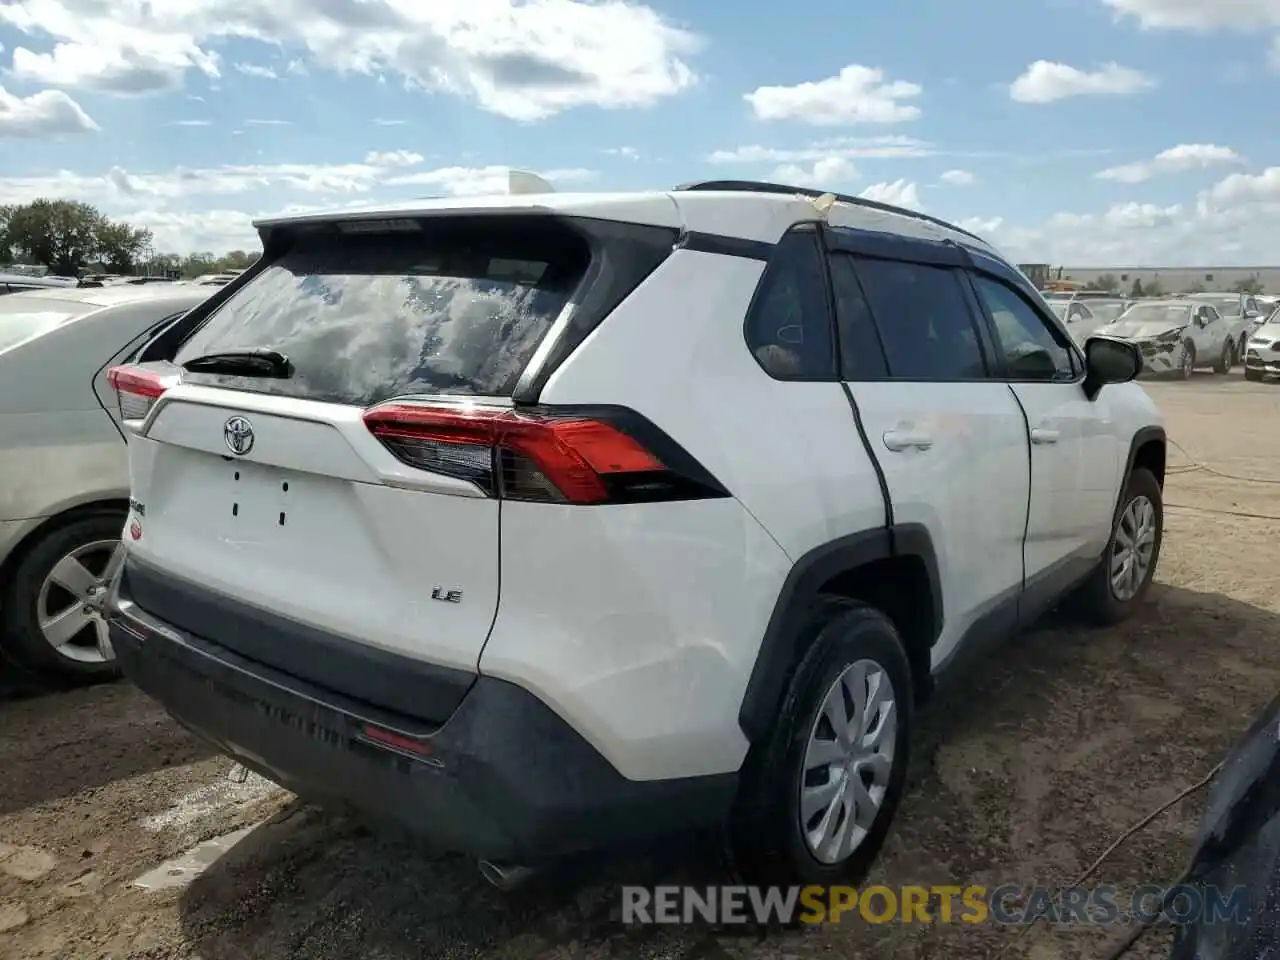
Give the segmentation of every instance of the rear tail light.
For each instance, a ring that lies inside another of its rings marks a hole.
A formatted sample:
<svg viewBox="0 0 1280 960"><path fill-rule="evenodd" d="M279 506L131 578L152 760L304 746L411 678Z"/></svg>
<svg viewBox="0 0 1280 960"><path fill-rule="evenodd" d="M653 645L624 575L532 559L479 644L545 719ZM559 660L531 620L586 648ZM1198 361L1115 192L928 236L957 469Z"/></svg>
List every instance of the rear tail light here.
<svg viewBox="0 0 1280 960"><path fill-rule="evenodd" d="M669 438L631 412L614 410L606 414L554 411L518 411L507 409L458 408L392 403L368 409L363 418L368 428L399 461L416 468L471 481L491 496L509 500L579 504L687 499L726 496L724 488ZM636 433L648 434L644 443Z"/></svg>
<svg viewBox="0 0 1280 960"><path fill-rule="evenodd" d="M108 372L108 383L116 394L118 410L122 420L140 420L146 417L156 402L167 389L176 383L176 377L166 377L143 368L125 365L111 368Z"/></svg>

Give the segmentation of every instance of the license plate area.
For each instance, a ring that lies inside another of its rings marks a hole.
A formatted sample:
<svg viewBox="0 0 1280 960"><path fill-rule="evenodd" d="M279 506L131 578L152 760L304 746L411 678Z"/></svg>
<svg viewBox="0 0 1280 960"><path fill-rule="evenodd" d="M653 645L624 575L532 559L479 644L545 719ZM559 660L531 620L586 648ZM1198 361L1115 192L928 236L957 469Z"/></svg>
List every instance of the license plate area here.
<svg viewBox="0 0 1280 960"><path fill-rule="evenodd" d="M272 530L285 530L291 521L305 519L307 500L304 480L295 474L275 467L242 461L225 463L225 492L221 506L225 520L220 526L236 539L241 540L270 534Z"/></svg>

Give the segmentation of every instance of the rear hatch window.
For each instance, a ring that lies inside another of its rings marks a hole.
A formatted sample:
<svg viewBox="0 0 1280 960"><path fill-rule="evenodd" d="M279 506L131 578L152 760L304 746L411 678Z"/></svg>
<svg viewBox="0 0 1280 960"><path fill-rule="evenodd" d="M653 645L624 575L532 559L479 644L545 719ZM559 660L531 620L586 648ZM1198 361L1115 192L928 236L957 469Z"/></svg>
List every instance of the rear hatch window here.
<svg viewBox="0 0 1280 960"><path fill-rule="evenodd" d="M181 345L172 362L179 364L209 354L255 350L274 350L288 357L294 372L286 379L184 373L184 381L305 399L369 406L392 397L416 394L509 396L531 358L583 277L592 258L589 244L579 234L556 222L510 217L422 224L421 230L383 234L346 234L333 227L300 236L219 309Z"/></svg>

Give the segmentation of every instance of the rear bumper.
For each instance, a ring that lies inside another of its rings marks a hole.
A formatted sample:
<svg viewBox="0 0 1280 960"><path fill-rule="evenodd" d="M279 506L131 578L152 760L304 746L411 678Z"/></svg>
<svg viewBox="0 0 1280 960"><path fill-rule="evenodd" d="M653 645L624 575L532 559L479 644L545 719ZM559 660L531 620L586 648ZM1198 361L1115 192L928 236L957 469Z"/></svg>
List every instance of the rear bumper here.
<svg viewBox="0 0 1280 960"><path fill-rule="evenodd" d="M124 673L182 724L240 762L313 803L354 808L372 817L395 821L442 848L491 860L517 863L634 843L725 821L737 786L735 775L656 781L628 781L543 702L516 685L480 676L447 722L435 728L310 684L158 620L127 597L116 596L109 610L110 636ZM387 744L386 732L405 738L412 750Z"/></svg>

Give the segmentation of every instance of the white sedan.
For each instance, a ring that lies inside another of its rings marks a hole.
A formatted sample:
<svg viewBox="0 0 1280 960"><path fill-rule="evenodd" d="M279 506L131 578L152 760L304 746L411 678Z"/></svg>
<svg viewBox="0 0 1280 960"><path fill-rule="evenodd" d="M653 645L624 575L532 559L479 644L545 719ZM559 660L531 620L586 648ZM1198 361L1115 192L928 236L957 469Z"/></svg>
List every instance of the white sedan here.
<svg viewBox="0 0 1280 960"><path fill-rule="evenodd" d="M106 384L107 367L126 360L161 328L210 295L209 287L157 285L46 289L0 296L0 641L6 654L25 668L48 675L85 679L114 674L114 657L95 604L102 591L105 568L121 535L129 497L127 453L114 392Z"/></svg>

